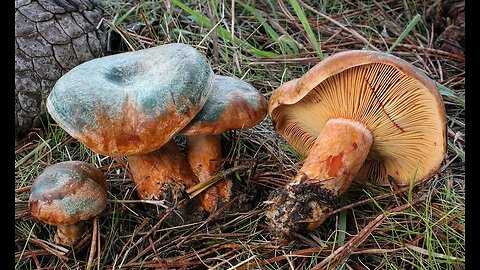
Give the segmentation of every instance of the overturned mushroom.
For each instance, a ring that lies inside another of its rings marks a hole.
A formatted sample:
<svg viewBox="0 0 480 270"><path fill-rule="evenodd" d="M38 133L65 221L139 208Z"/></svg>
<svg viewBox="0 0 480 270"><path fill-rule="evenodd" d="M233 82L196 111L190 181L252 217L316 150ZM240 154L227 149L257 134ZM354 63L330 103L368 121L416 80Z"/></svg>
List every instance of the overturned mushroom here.
<svg viewBox="0 0 480 270"><path fill-rule="evenodd" d="M95 167L87 163L79 161L66 161L49 166L37 177L32 185L29 201L29 207L33 217L47 224L58 226L54 238L54 242L65 245L70 245L74 243L82 236L86 229L84 221L88 220L96 216L102 212L106 206L108 197L105 176Z"/></svg>
<svg viewBox="0 0 480 270"><path fill-rule="evenodd" d="M443 160L446 149L446 118L444 106L440 95L432 80L408 62L389 54L369 51L348 51L331 56L315 66L300 78L287 82L274 91L269 102L269 113L278 132L294 147L306 156L304 163L295 178L284 187L277 189L271 196L266 215L272 231L281 239L289 239L293 232L305 230L311 231L319 226L333 209L336 198L348 189L356 176L359 181L370 181L379 185L387 184L389 177L399 185L406 185L413 181L417 182L428 178L435 174Z"/></svg>
<svg viewBox="0 0 480 270"><path fill-rule="evenodd" d="M174 135L189 123L201 109L208 97L213 85L213 72L203 55L187 44L174 43L142 50L113 55L92 60L75 67L59 79L47 99L47 109L54 120L72 136L97 153L112 156L126 156L140 199L166 199L173 202L183 196L185 189L197 183L197 179L172 139Z"/></svg>
<svg viewBox="0 0 480 270"><path fill-rule="evenodd" d="M267 103L263 95L251 85L239 79L227 76L215 75L213 92L198 115L179 133L187 135L187 158L193 170L201 182L209 179L218 173L221 163L222 154L221 147L221 139L220 134L228 130L239 130L251 128L256 125L264 119L267 113ZM216 209L220 204L228 201L231 195L232 187L232 183L231 179L222 179L202 194L202 205L205 210L210 212Z"/></svg>

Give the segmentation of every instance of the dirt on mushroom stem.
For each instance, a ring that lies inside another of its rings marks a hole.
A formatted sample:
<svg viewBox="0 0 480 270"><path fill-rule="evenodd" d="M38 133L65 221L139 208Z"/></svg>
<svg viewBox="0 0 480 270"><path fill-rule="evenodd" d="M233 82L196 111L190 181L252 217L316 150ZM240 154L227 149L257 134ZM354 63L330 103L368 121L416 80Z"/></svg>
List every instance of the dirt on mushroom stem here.
<svg viewBox="0 0 480 270"><path fill-rule="evenodd" d="M360 264L367 268L463 268L465 256L464 211L465 163L457 154L464 154L464 108L452 98L465 98L464 59L435 49L434 42L440 31L431 31L430 24L425 22L422 15L422 20L392 52L426 70L441 84L454 90L453 97L443 96L447 102L449 141L450 146L440 173L423 184L414 186L413 197L428 195L428 201L391 215L367 236L357 235L360 229L357 225L368 224L379 213L405 203L405 188L398 193L382 194L391 188L369 184L342 196L342 203L346 208L347 220L344 231L340 231L342 214L329 218L319 229L305 237L314 242L316 236L323 240L320 246L299 239L291 245L277 246L264 228L263 202L273 188L292 178L291 174L296 172L301 154L293 149L275 130L269 119L256 128L242 132L228 132L222 136L226 170L243 162L235 162L235 158L254 159L259 163L255 167L238 170L238 177L261 195L259 201L260 208L247 213L238 212L229 219L212 220L199 229L194 225L184 229L169 228L152 235L153 245L144 234L159 218L147 220L143 204L111 204L99 219L104 226L100 227L101 256L99 260L101 269L118 268L122 257L126 260L122 268L174 268L194 269L203 268L226 268L240 264L238 268L293 269L310 268L340 248L341 235L345 235L345 241L356 240L357 245L332 259L329 268L361 268ZM165 43L180 39L192 44L197 44L209 57L218 51L220 58L213 68L223 74L236 74L249 80L267 95L284 80L297 77L309 66L318 62L319 58L306 37L305 32L288 1L284 1L286 8L280 9L281 1L242 1L264 16L258 19L236 2L234 6L218 1L212 5L195 1L180 1L197 14L209 17L216 30L199 23L172 1L106 1L108 11L104 21L113 21L111 37L118 36L124 43L111 48L110 54L129 49L127 42L135 49L151 46L154 42ZM330 55L344 50L368 48L372 45L383 51L389 48L410 20L409 13L423 13L434 1L325 1L325 6L312 1L300 1L313 32L317 34L323 54ZM58 134L65 134L55 124L45 130L27 133L33 145L28 149L25 141L18 144L16 160L20 160L36 146L51 138L47 155L37 159L31 158L15 171L15 184L18 189L28 188L34 173L50 162L67 156L67 149L72 157L94 161L107 174L112 195L131 200L133 183L125 178L125 167L115 159L98 157L73 141L55 143ZM15 262L22 268L32 268L35 262L34 252L41 248L29 241L32 235L47 240L53 231L36 226L31 234L32 223L29 215L24 214L24 205L15 201ZM37 256L44 268L81 268L86 264L88 252L68 252L65 261L44 249L44 256ZM219 29L234 20L232 31L233 37L242 39L241 46L234 46L218 35ZM268 52L279 52L283 58L264 59L248 52L249 44ZM129 23L144 23L151 35L129 32ZM268 23L278 33L286 33L279 39L267 36L263 27ZM309 5L336 21L329 21L313 10L307 10L304 4ZM14 194L16 199L24 200L28 192ZM409 247L399 247L397 243L410 243ZM118 13L118 18L125 14L123 22L114 18ZM141 12L130 12L136 5ZM178 244L187 234L189 240ZM388 37L383 36L382 28L388 32ZM235 155L241 146L242 155ZM299 54L294 53L296 43ZM294 16L293 20L287 19L290 14ZM217 26L213 19L221 22ZM217 40L218 46L211 46Z"/></svg>
<svg viewBox="0 0 480 270"><path fill-rule="evenodd" d="M161 148L146 154L127 156L130 171L139 197L146 200L159 200L165 202L165 207L171 207L181 200L188 197L186 190L199 182L179 148L172 139ZM200 210L198 206L199 202L187 200L185 204L180 205L178 209L182 215L182 217L187 219ZM186 220L178 220L174 218L170 223L177 224L182 223ZM158 211L160 214L166 211Z"/></svg>
<svg viewBox="0 0 480 270"><path fill-rule="evenodd" d="M303 231L311 231L319 227L327 217L329 212L335 209L336 198L349 188L368 155L373 139L371 132L362 124L356 121L342 118L336 118L328 121L324 128L320 133L302 167L295 178L285 186L278 189L269 199L270 204L266 214L271 230L282 240L288 240L294 232Z"/></svg>

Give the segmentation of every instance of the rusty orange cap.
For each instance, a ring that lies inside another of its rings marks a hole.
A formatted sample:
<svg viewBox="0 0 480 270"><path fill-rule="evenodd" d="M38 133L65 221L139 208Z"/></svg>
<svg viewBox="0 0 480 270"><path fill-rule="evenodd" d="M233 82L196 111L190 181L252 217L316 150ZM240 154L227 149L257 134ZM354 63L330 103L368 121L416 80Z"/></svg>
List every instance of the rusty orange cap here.
<svg viewBox="0 0 480 270"><path fill-rule="evenodd" d="M228 130L248 129L256 125L266 117L267 113L267 103L265 98L260 92L247 82L231 77L219 75L214 75L214 87L210 96L202 109L197 115L180 133L187 135L214 134L219 134Z"/></svg>
<svg viewBox="0 0 480 270"><path fill-rule="evenodd" d="M65 225L74 224L80 221L87 220L101 213L106 206L108 197L105 177L102 172L92 165L81 161L68 161L55 164L48 167L37 177L32 185L29 201L29 206L32 216L45 223L52 225Z"/></svg>
<svg viewBox="0 0 480 270"><path fill-rule="evenodd" d="M277 130L294 147L303 154L308 155L311 147L328 120L334 118L343 118L355 120L366 126L373 136L373 143L368 156L357 178L385 184L390 175L398 184L409 184L411 179L420 181L430 177L438 170L446 151L446 117L444 105L438 90L433 81L413 65L391 54L362 50L354 50L336 54L325 59L313 67L301 77L285 83L273 92L269 101L269 113Z"/></svg>
<svg viewBox="0 0 480 270"><path fill-rule="evenodd" d="M58 80L47 99L47 109L54 120L72 136L97 153L112 156L131 155L147 153L159 148L168 141L198 113L206 101L213 84L213 71L204 56L192 47L185 44L173 43L142 50L118 54L95 59L84 63L72 69Z"/></svg>

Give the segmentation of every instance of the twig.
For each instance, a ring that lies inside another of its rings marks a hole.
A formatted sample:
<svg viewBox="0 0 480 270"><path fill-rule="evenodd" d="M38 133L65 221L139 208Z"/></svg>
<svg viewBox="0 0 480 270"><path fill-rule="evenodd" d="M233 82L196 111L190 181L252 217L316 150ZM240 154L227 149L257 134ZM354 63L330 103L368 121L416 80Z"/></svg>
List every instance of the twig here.
<svg viewBox="0 0 480 270"><path fill-rule="evenodd" d="M214 184L223 179L228 175L236 171L246 169L251 167L251 165L241 165L222 171L219 172L212 177L209 178L193 186L185 191L189 194L189 198L192 199L199 194ZM251 161L254 162L256 161Z"/></svg>
<svg viewBox="0 0 480 270"><path fill-rule="evenodd" d="M23 260L32 257L40 255L41 256L47 255L51 255L52 253L44 249L36 249L34 250L29 250L22 253L23 252L19 252L15 253L15 260Z"/></svg>
<svg viewBox="0 0 480 270"><path fill-rule="evenodd" d="M145 248L145 249L140 252L132 259L127 263L123 265L125 266L130 265L135 263L137 260L148 252L150 248L148 247ZM156 241L152 244L156 245L159 242L163 240L165 238L169 236L169 234L173 231L167 231L166 233L162 235L159 239L155 240Z"/></svg>
<svg viewBox="0 0 480 270"><path fill-rule="evenodd" d="M151 238L147 239L149 240L149 243L152 250L154 254L156 259L159 260L160 260L160 258L158 254L156 249L155 248L154 244Z"/></svg>
<svg viewBox="0 0 480 270"><path fill-rule="evenodd" d="M127 249L127 246L132 242L135 235L137 235L140 230L148 223L149 219L147 218L148 219L144 219L142 223L137 227L135 229L129 240L124 244L122 248L117 257L124 258L125 260L126 256L124 254ZM112 267L114 270L116 263L116 258L113 263ZM122 263L121 261L120 266L122 265L123 261L122 259Z"/></svg>
<svg viewBox="0 0 480 270"><path fill-rule="evenodd" d="M388 211L386 211L380 214L365 227L355 236L353 237L342 246L337 249L318 264L313 267L312 270L326 269L326 267L334 267L347 258L352 254L356 247L357 247L367 239L373 231L376 228L386 219L388 215L398 212L410 207L419 202L425 200L425 196L419 198L411 203L407 202L406 204L396 207Z"/></svg>
<svg viewBox="0 0 480 270"><path fill-rule="evenodd" d="M187 199L188 198L184 198L176 203L172 208L168 210L162 218L140 239L140 240L136 242L139 243L143 241L158 228L169 215L179 206L184 203Z"/></svg>
<svg viewBox="0 0 480 270"><path fill-rule="evenodd" d="M121 200L115 199L113 200L108 200L109 202L126 204L129 203L134 203L147 204L151 204L163 207L163 208L167 209L168 207L169 206L165 205L165 200L150 200L146 199L130 200Z"/></svg>
<svg viewBox="0 0 480 270"><path fill-rule="evenodd" d="M90 249L90 251L86 268L86 270L90 270L92 266L93 258L95 254L96 248L97 237L98 221L96 216L93 221L92 239Z"/></svg>
<svg viewBox="0 0 480 270"><path fill-rule="evenodd" d="M216 30L216 29L222 20L221 20L217 22L217 18L213 6L216 2L210 1L207 2L208 6L208 12L211 20L211 24L215 26L208 32L212 32L213 51L214 61L217 65L219 62L219 55L218 34ZM234 19L233 19L234 14L232 10L232 31L231 29L232 38L233 40L234 30L234 23L233 25ZM206 38L207 34L202 41Z"/></svg>
<svg viewBox="0 0 480 270"><path fill-rule="evenodd" d="M457 55L452 53L437 49L424 47L423 46L413 45L400 43L395 46L410 50L414 49L419 51L423 51L425 53L429 53L441 55L446 56L452 59L458 60L462 62L465 62L465 58L463 56ZM389 44L393 44L393 41L386 41L388 45ZM372 39L372 41L377 42L381 42L377 39Z"/></svg>
<svg viewBox="0 0 480 270"><path fill-rule="evenodd" d="M321 16L326 19L335 24L344 30L350 33L354 36L361 40L367 45L371 48L376 51L382 51L376 47L369 41L357 32L355 30L348 28L336 20L327 15L320 12L306 4L302 1L301 0L297 0L303 7Z"/></svg>
<svg viewBox="0 0 480 270"><path fill-rule="evenodd" d="M35 239L36 238L32 238L28 241L39 246L43 248L53 255L57 257L63 261L68 261L68 257L66 255L65 257L66 250L65 248L55 245L54 245L43 240ZM59 249L61 249L61 251L60 251L49 246L50 245L51 245Z"/></svg>
<svg viewBox="0 0 480 270"><path fill-rule="evenodd" d="M155 37L151 30L151 27L144 13L143 9L140 10L140 14L142 18L142 19L144 22L147 29L148 33L151 37L153 40Z"/></svg>
<svg viewBox="0 0 480 270"><path fill-rule="evenodd" d="M328 214L328 216L331 216L336 214L342 211L359 206L360 205L366 204L376 200L378 200L390 197L390 196L394 195L408 191L410 187L409 186L405 186L398 189L394 191L376 196L368 199L366 199L352 203L348 205L338 208ZM419 184L417 182L415 186Z"/></svg>
<svg viewBox="0 0 480 270"><path fill-rule="evenodd" d="M300 25L295 18L288 10L283 0L279 0L278 2L280 7L290 23L294 24L298 29L300 29L301 34L303 35L305 39L309 41L309 42L313 47L313 44L311 44L311 40L308 37L307 33L304 32L306 31L302 31L301 23ZM296 45L297 44L299 43L295 41ZM296 40L294 39L292 38L292 40ZM291 35L286 35L289 36ZM303 49L303 46L302 47Z"/></svg>
<svg viewBox="0 0 480 270"><path fill-rule="evenodd" d="M286 255L282 255L270 258L256 263L252 263L245 266L239 268L238 270L248 269L262 266L266 264L269 264L283 260L290 256L310 256L316 254L314 255L325 253L329 253L331 252L331 248L325 247L314 247L310 248L292 251L291 254ZM272 251L275 251L276 248L272 248Z"/></svg>
<svg viewBox="0 0 480 270"><path fill-rule="evenodd" d="M41 269L42 268L39 261L38 260L37 256L34 254L32 254L32 257L37 268L37 269Z"/></svg>
<svg viewBox="0 0 480 270"><path fill-rule="evenodd" d="M168 210L162 218L145 234L138 240L136 241L130 249L136 246L141 243L158 228L169 215L180 205L185 202L187 198L184 198L176 203L172 208ZM123 263L123 260L122 262L119 266L119 268L121 268ZM126 258L126 256L122 256L125 258Z"/></svg>
<svg viewBox="0 0 480 270"><path fill-rule="evenodd" d="M74 253L81 253L88 245L91 240L91 235L89 234L85 234L87 235L83 238L77 243L72 247L71 246L70 250L64 255L68 257L73 256L74 256Z"/></svg>
<svg viewBox="0 0 480 270"><path fill-rule="evenodd" d="M248 246L248 249L245 249L245 251L237 253L232 257L229 258L229 260L242 256L246 253L251 253L251 251L265 247L271 243L265 243L257 246ZM219 263L214 266L209 268L209 269L213 270L218 268L223 269L225 269L225 267L219 268L223 265L229 262L230 261L224 260L220 263ZM275 251L275 248L270 248L269 250L263 253L256 256L254 257L259 257L264 256L270 253ZM241 263L237 264L235 269L244 269L245 265L242 265L242 261ZM226 253L233 253L234 250L235 252L235 248L231 251ZM243 261L244 264L247 261Z"/></svg>
<svg viewBox="0 0 480 270"><path fill-rule="evenodd" d="M188 236L183 238L177 245L177 247L178 247L188 239L191 239L191 236L197 231L221 213L226 209L229 207L239 199L239 196L236 196L235 198L229 201L219 209L212 214L199 226L194 229Z"/></svg>
<svg viewBox="0 0 480 270"><path fill-rule="evenodd" d="M97 270L100 270L100 266L101 252L101 244L100 233L100 229L98 229L97 232Z"/></svg>
<svg viewBox="0 0 480 270"><path fill-rule="evenodd" d="M128 34L122 29L113 23L107 20L104 20L104 22L105 22L117 32L123 39L130 49L131 51L135 51L136 50L133 46L129 41L127 37Z"/></svg>
<svg viewBox="0 0 480 270"><path fill-rule="evenodd" d="M30 191L31 187L31 185L28 186L16 189L15 190L15 194L20 194L25 192Z"/></svg>

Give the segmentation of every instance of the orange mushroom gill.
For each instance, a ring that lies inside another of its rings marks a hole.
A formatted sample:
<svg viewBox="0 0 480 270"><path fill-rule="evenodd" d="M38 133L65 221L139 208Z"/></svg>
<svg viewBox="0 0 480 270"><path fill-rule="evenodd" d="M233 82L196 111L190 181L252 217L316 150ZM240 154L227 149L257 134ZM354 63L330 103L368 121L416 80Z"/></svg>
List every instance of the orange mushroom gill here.
<svg viewBox="0 0 480 270"><path fill-rule="evenodd" d="M331 56L315 66L301 77L285 83L273 92L269 102L269 113L278 132L295 148L307 157L295 178L284 187L280 188L269 197L270 204L266 214L271 229L281 239L289 239L294 231L310 231L318 227L335 207L337 197L348 190L354 180L367 181L382 185L388 184L388 178L392 178L399 186L424 180L432 176L438 169L443 159L446 148L446 119L444 106L438 90L431 79L407 62L390 54L367 51L348 51Z"/></svg>

